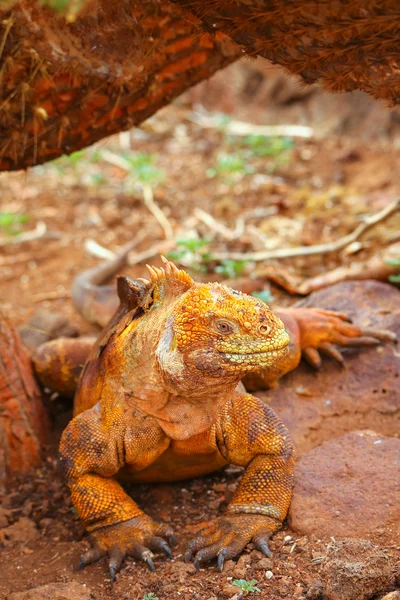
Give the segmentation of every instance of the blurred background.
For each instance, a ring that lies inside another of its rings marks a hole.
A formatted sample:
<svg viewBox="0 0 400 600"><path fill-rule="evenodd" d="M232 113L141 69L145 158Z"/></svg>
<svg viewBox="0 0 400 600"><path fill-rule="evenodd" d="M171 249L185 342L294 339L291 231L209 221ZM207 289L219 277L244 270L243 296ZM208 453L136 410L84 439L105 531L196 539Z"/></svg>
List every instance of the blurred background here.
<svg viewBox="0 0 400 600"><path fill-rule="evenodd" d="M339 242L358 227L366 215L380 213L400 196L400 114L361 93L328 95L315 86L306 87L260 58L232 65L191 90L136 129L116 135L86 149L25 172L0 173L0 302L17 325L23 323L40 306L78 318L70 302L70 284L80 271L116 255L130 243L131 249L124 272L133 276L145 276L145 263L160 264L160 252L171 258L198 279L226 281L269 302L289 304L314 287L306 286L310 278L327 274L340 267L359 270L390 263L393 268L392 281L398 282L400 267L400 219L398 211L369 229L364 235ZM308 254L303 249L316 245L320 246ZM287 249L286 257L279 256L282 249Z"/></svg>

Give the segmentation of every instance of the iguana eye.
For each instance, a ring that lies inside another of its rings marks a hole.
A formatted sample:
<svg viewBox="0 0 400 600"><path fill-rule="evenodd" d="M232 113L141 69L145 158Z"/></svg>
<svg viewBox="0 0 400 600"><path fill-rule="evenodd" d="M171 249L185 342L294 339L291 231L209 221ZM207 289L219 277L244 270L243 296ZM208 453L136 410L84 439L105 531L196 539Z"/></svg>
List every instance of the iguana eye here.
<svg viewBox="0 0 400 600"><path fill-rule="evenodd" d="M220 319L215 322L216 327L219 332L224 334L228 334L233 333L234 329L233 325L229 322L225 320Z"/></svg>
<svg viewBox="0 0 400 600"><path fill-rule="evenodd" d="M262 335L266 335L271 332L271 327L269 325L263 324L259 326L259 330Z"/></svg>

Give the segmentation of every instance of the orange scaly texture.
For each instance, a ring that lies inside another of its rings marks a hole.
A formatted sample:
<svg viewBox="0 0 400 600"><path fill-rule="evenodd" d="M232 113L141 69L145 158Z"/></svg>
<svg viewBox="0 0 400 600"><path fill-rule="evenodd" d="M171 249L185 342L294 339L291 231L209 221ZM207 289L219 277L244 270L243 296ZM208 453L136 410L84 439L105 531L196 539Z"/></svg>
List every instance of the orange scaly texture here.
<svg viewBox="0 0 400 600"><path fill-rule="evenodd" d="M184 469L188 461L193 464L193 474L208 472L229 462L247 466L246 474L225 515L213 523L209 534L203 532L189 544L187 559L196 552L195 561L221 556L220 561L237 554L253 539L260 548L267 549L267 538L279 528L288 510L291 495L294 452L288 431L269 407L259 399L235 390L244 374L271 365L285 355L289 339L282 322L259 300L217 284L198 284L166 260L164 269L149 268L150 281L140 284L124 279L119 282L121 305L118 313L94 348L83 372L76 398L76 416L64 432L60 447L60 465L70 487L73 503L94 540L94 546L82 559L83 566L109 552L112 577L125 554L133 554L151 563L151 550L170 551L163 537L171 537L170 530L147 517L113 478L122 468L137 481L147 481L153 469L168 456L172 479L188 476Z"/></svg>

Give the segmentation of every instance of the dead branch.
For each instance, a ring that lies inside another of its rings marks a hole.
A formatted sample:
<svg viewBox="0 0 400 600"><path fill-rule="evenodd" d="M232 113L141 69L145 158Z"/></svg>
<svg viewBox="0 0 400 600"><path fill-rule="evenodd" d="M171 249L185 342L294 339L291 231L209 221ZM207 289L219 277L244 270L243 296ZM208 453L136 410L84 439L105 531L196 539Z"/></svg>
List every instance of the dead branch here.
<svg viewBox="0 0 400 600"><path fill-rule="evenodd" d="M269 137L296 137L309 139L314 136L314 131L311 127L296 125L280 125L266 126L258 125L236 120L232 120L222 126L220 119L214 116L197 112L193 112L187 119L204 128L211 129L222 129L225 133L238 136L259 135Z"/></svg>
<svg viewBox="0 0 400 600"><path fill-rule="evenodd" d="M291 294L307 295L314 291L330 286L343 281L372 279L380 281L388 281L389 276L398 272L398 268L393 265L387 264L386 261L400 256L400 244L396 243L391 245L384 249L380 256L374 256L362 262L341 266L330 271L304 280L288 272L284 269L271 265L261 268L255 270L255 276L271 281Z"/></svg>
<svg viewBox="0 0 400 600"><path fill-rule="evenodd" d="M129 265L133 265L138 264L155 256L159 254L164 254L172 250L175 246L175 240L166 240L161 242L160 242L147 250L136 254L134 259L129 260Z"/></svg>
<svg viewBox="0 0 400 600"><path fill-rule="evenodd" d="M154 199L153 191L150 185L144 185L142 189L144 202L146 206L156 219L164 231L165 237L168 240L174 240L174 235L172 227L169 221L164 213L156 203Z"/></svg>
<svg viewBox="0 0 400 600"><path fill-rule="evenodd" d="M71 298L71 292L66 290L62 291L56 291L49 292L44 292L36 294L31 297L31 301L35 303L45 301L63 299L67 299Z"/></svg>
<svg viewBox="0 0 400 600"><path fill-rule="evenodd" d="M146 206L159 223L163 230L167 240L171 240L174 239L174 235L172 227L166 216L154 200L153 190L150 185L145 185L140 186L142 187L143 199ZM124 158L114 153L107 149L104 149L102 153L102 158L112 164L128 172L131 170L131 164Z"/></svg>
<svg viewBox="0 0 400 600"><path fill-rule="evenodd" d="M244 231L244 220L241 216L237 220L236 225L234 230L231 230L221 223L217 221L214 217L205 211L199 208L194 208L194 216L215 232L220 234L224 239L231 241L236 239L243 235Z"/></svg>
<svg viewBox="0 0 400 600"><path fill-rule="evenodd" d="M92 256L105 260L113 260L119 255L129 256L127 255L148 236L148 232L142 229L136 236L133 240L129 242L123 247L119 253L113 251L101 245L93 239L87 239L84 244L86 252ZM129 263L129 259L125 262Z"/></svg>
<svg viewBox="0 0 400 600"><path fill-rule="evenodd" d="M306 256L329 253L341 250L358 239L374 226L386 220L400 209L400 198L399 198L374 215L364 217L363 222L359 224L353 232L335 241L317 245L282 249L278 250L261 251L250 253L230 252L217 252L213 253L214 257L219 260L224 260L228 259L237 260L248 260L256 262L266 260L287 258L299 256Z"/></svg>
<svg viewBox="0 0 400 600"><path fill-rule="evenodd" d="M0 247L15 244L17 244L42 238L45 236L47 229L46 224L40 220L37 224L35 229L30 231L20 233L15 236L0 239Z"/></svg>

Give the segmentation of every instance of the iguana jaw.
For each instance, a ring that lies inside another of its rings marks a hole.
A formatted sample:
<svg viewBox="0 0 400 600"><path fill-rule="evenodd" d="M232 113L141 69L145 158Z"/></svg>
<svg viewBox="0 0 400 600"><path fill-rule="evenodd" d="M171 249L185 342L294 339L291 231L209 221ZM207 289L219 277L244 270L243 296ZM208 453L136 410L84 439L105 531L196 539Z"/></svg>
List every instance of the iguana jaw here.
<svg viewBox="0 0 400 600"><path fill-rule="evenodd" d="M282 347L272 350L252 352L234 353L221 353L224 360L232 366L237 366L242 371L248 372L250 370L271 366L282 357L286 355L289 341L289 337L286 333L287 342L284 338Z"/></svg>

